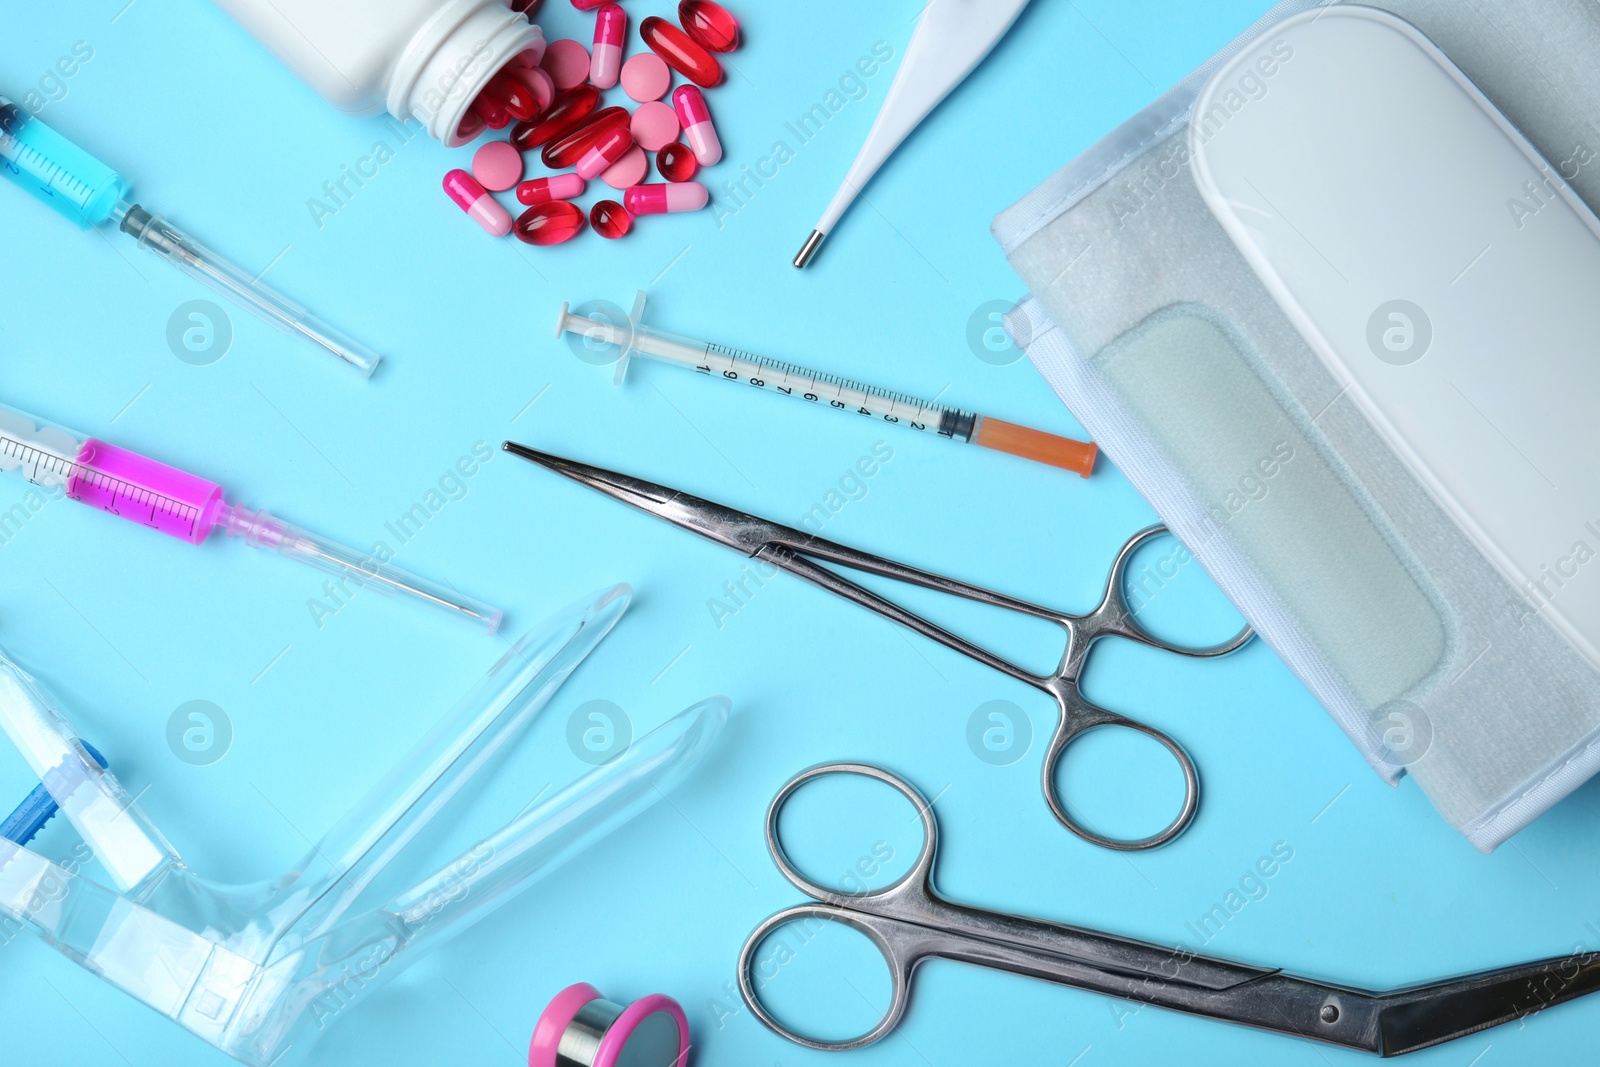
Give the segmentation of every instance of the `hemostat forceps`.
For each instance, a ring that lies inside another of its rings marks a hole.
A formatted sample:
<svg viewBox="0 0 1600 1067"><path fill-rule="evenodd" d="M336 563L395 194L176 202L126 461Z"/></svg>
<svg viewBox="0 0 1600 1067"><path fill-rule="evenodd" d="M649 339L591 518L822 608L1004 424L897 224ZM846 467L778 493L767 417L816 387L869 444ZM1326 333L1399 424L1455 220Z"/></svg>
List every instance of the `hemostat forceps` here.
<svg viewBox="0 0 1600 1067"><path fill-rule="evenodd" d="M1043 793L1055 817L1072 833L1094 844L1118 850L1142 850L1162 845L1179 835L1193 819L1199 804L1199 779L1191 758L1175 740L1153 727L1095 705L1082 695L1079 685L1091 648L1100 637L1119 636L1187 656L1213 658L1236 650L1253 635L1248 627L1226 642L1206 648L1178 645L1152 634L1139 623L1125 595L1124 582L1132 556L1141 545L1166 531L1158 525L1135 534L1121 549L1111 567L1106 591L1098 606L1083 616L1060 612L891 561L653 483L540 452L507 441L505 450L714 541L794 574L1055 698L1062 717L1046 753L1042 775ZM1146 735L1163 745L1178 762L1185 780L1184 806L1170 824L1151 836L1133 840L1111 838L1082 824L1067 808L1054 785L1057 767L1071 743L1098 727L1121 727ZM948 631L815 562L821 560L1039 618L1062 626L1067 636L1064 654L1054 674L1039 676Z"/></svg>
<svg viewBox="0 0 1600 1067"><path fill-rule="evenodd" d="M1415 1051L1532 1014L1600 988L1600 954L1586 951L1389 992L1370 992L1290 976L1279 970L1240 964L1067 925L969 907L946 900L935 890L933 872L938 850L938 827L929 802L910 784L879 767L840 762L807 770L782 787L769 809L766 833L770 853L786 880L816 901L777 913L755 928L742 950L738 972L742 995L758 1019L776 1034L806 1047L839 1052L871 1045L895 1030L906 1013L915 968L928 959L943 958L984 966L1202 1016L1388 1056ZM883 782L911 801L920 815L924 844L909 872L885 888L850 895L812 882L791 862L780 837L780 816L787 801L806 783L835 774L857 775ZM786 1027L761 1001L761 986L777 977L757 974L761 944L792 923L815 929L818 922L839 922L870 939L889 967L892 995L885 1016L868 1032L847 1040L819 1040Z"/></svg>

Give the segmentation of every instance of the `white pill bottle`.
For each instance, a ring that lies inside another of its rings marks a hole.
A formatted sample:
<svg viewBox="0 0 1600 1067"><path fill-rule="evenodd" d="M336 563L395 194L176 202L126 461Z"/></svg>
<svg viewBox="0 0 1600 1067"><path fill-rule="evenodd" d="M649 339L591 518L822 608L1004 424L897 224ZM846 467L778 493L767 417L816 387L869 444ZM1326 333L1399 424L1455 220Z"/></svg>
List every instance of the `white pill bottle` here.
<svg viewBox="0 0 1600 1067"><path fill-rule="evenodd" d="M533 62L542 57L545 44L541 29L501 0L216 0L217 4L278 57L295 74L338 110L355 115L374 115L386 111L400 120L417 119L434 138L452 147L466 143L484 129L470 105L485 84L517 55L531 50Z"/></svg>

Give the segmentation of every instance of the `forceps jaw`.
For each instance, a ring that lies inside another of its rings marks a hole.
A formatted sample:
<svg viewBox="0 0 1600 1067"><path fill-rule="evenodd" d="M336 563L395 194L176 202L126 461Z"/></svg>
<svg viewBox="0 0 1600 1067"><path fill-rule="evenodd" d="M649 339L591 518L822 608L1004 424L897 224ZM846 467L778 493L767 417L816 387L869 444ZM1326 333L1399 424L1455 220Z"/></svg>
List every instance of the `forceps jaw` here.
<svg viewBox="0 0 1600 1067"><path fill-rule="evenodd" d="M504 451L570 479L640 510L749 556L754 556L765 546L795 532L750 515L656 483L540 451L512 441L505 441L501 447Z"/></svg>

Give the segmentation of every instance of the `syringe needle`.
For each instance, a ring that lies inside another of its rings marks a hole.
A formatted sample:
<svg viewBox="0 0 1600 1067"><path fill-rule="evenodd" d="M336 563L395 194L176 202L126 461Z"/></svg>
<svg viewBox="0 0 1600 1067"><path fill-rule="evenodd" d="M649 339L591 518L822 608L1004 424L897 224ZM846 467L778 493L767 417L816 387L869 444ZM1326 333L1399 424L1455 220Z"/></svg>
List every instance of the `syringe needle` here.
<svg viewBox="0 0 1600 1067"><path fill-rule="evenodd" d="M251 546L270 550L288 558L295 559L358 587L371 588L387 595L403 594L482 623L492 633L496 632L503 618L503 612L483 602L448 589L410 573L371 553L363 553L262 512L255 512L236 504L223 506L217 522L229 536L241 537Z"/></svg>
<svg viewBox="0 0 1600 1067"><path fill-rule="evenodd" d="M371 375L382 359L377 353L309 313L306 309L177 228L162 216L156 215L137 205L128 205L122 214L120 228L149 250L251 312L280 331L302 337L360 371L365 378Z"/></svg>

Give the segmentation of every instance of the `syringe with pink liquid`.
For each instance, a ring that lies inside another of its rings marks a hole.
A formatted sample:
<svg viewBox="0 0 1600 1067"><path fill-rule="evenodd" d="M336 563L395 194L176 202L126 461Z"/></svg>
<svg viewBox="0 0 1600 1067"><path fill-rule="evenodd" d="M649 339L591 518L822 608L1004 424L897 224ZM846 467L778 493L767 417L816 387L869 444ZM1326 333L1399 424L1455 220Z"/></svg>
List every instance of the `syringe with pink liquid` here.
<svg viewBox="0 0 1600 1067"><path fill-rule="evenodd" d="M226 502L221 485L92 437L87 437L0 404L0 473L16 474L45 489L64 488L66 497L198 546L215 530L327 572L352 587L370 588L389 595L403 593L496 630L504 613L484 603L420 578L372 555L326 539L262 512Z"/></svg>

